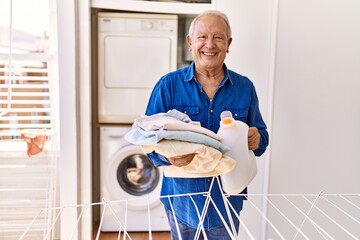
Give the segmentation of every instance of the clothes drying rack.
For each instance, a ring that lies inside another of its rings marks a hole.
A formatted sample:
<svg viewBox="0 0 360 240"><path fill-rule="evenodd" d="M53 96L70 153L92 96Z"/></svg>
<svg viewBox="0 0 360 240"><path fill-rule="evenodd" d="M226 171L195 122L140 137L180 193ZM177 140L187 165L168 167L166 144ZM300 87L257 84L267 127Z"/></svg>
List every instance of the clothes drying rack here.
<svg viewBox="0 0 360 240"><path fill-rule="evenodd" d="M339 193L334 194L321 192L314 194L249 194L243 195L246 199L242 212L251 209L258 213L266 226L266 236L262 236L263 239L272 240L279 239L283 240L294 239L324 239L329 240L360 239L360 193L339 194ZM56 212L52 226L47 228L42 238L36 239L50 239L58 222L66 211L77 209L78 218L74 227L73 225L73 233L69 239L76 239L76 233L80 228L80 221L83 216L84 210L88 208L92 208L100 205L113 214L117 220L119 225L118 236L118 240L132 240L131 235L126 228L126 218L124 222L117 217L117 213L113 210L112 205L121 203L125 206L136 199L125 199L111 200L103 199L101 202L71 206L65 206L54 208L41 210L27 227L20 238L20 240L30 239L31 232L36 230L36 221L46 214L50 211ZM201 232L203 232L203 227L202 223L207 209L211 203L218 213L224 223L224 218L220 213L210 194L211 187L215 184L219 184L219 177L213 177L212 183L208 192L193 193L178 195L163 196L160 198L167 198L171 205L171 199L175 197L190 197L193 201L193 196L201 194L206 197L205 205L202 211L198 209L194 200L193 202L200 222L194 239L198 239ZM239 232L242 232L242 239L246 239L257 240L256 233L251 232L245 216L234 213L241 223ZM240 239L233 224L228 225L224 224L227 230L232 239ZM227 215L235 211L227 199L229 195L223 194L223 199L226 204ZM96 230L96 240L100 239L102 233L101 227L105 211L103 211L98 228ZM149 240L153 240L152 223L147 219ZM258 199L265 200L267 207L267 212L263 212L258 203ZM151 208L149 203L147 213L150 220ZM143 202L150 201L145 196ZM126 217L127 208L124 209ZM206 234L204 234L204 239L207 239ZM175 221L177 225L177 219L175 215Z"/></svg>

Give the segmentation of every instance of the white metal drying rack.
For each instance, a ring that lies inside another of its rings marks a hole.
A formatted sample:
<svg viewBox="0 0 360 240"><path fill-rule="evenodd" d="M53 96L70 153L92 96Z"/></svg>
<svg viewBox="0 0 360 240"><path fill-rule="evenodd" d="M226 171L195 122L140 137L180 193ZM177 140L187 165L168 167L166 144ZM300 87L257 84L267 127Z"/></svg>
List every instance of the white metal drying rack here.
<svg viewBox="0 0 360 240"><path fill-rule="evenodd" d="M248 207L254 208L266 223L267 227L267 235L266 239L279 239L283 240L292 239L323 239L327 240L360 239L360 193L338 194L328 194L321 191L316 194L251 194L243 195L247 200L247 205L243 211ZM43 239L50 239L57 223L66 210L77 208L79 213L76 226L70 239L76 239L76 232L79 231L79 224L85 209L101 205L115 216L119 224L118 239L131 240L131 236L126 229L126 222L121 222L111 205L121 203L127 207L127 203L136 199L121 199L113 201L108 201L104 198L101 202L41 210L29 225L20 238L20 240L27 239L27 235L31 234L37 220L50 211L56 212L52 226L45 230ZM182 197L187 196L191 198L196 209L200 223L194 239L198 239L202 231L204 235L204 239L208 239L203 231L203 227L202 223L207 209L212 203L224 223L224 220L210 194L211 187L217 182L219 185L219 177L214 177L210 188L208 192L193 193L178 195L163 196L160 198L168 198L170 203L170 199L174 197ZM247 224L246 220L236 213L226 198L230 195L224 194L223 197L227 207L227 215L233 212L240 221L240 230L247 235L246 239L256 240L255 234L251 232ZM207 197L203 211L200 213L192 197L199 194ZM264 198L268 204L268 214L263 213L256 204L256 198ZM229 226L225 224L225 226L230 236L234 239L238 239L238 233L236 233L233 223ZM101 229L105 211L103 211L95 239L98 240L102 234ZM151 223L148 219L149 235L149 240L153 240L151 227ZM150 220L151 211L150 202L147 211ZM127 220L127 209L126 207L125 217ZM145 196L144 201L150 201ZM177 220L175 215L176 224L177 226Z"/></svg>

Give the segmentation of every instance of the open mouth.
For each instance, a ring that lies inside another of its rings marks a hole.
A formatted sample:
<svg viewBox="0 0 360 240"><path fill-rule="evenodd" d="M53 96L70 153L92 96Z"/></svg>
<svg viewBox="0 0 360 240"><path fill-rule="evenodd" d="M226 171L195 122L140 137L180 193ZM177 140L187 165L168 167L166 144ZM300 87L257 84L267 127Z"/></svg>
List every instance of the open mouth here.
<svg viewBox="0 0 360 240"><path fill-rule="evenodd" d="M217 53L211 52L201 52L206 56L215 56L216 54Z"/></svg>

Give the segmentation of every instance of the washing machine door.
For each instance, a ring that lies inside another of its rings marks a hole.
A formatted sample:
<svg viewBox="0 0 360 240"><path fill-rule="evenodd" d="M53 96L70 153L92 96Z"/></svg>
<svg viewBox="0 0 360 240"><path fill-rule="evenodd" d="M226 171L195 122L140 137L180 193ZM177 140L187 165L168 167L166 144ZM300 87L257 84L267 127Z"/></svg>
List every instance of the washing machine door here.
<svg viewBox="0 0 360 240"><path fill-rule="evenodd" d="M124 204L130 209L135 210L143 210L161 203L159 200L162 176L161 169L154 167L152 163L142 151L141 147L134 145L128 145L118 150L118 151L111 160L110 164L108 166L107 176L110 194L114 200L124 200Z"/></svg>

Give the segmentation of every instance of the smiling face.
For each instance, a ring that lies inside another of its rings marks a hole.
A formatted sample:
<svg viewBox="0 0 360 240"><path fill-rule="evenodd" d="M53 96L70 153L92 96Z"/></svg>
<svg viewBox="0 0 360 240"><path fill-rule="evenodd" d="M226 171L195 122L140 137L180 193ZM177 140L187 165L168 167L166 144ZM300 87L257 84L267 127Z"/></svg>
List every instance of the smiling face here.
<svg viewBox="0 0 360 240"><path fill-rule="evenodd" d="M212 14L207 14L200 17L196 22L194 26L193 33L187 36L187 43L193 59L195 63L196 69L203 72L216 71L222 68L225 58L232 40L228 35L228 28L224 20L220 17L216 15Z"/></svg>

